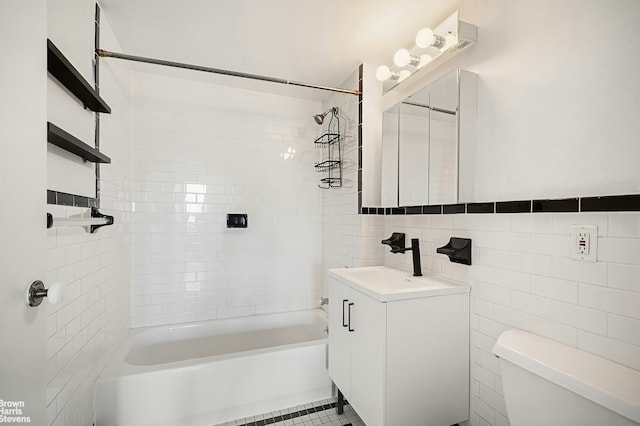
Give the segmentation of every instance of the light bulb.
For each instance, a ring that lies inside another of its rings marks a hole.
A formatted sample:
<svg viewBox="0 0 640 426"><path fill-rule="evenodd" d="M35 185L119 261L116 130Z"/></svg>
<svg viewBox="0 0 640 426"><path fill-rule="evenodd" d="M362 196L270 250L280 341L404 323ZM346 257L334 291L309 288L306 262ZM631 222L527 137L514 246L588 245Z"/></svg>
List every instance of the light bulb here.
<svg viewBox="0 0 640 426"><path fill-rule="evenodd" d="M402 67L406 66L407 65L411 62L411 57L410 52L406 49L400 49L395 53L394 58L394 62L397 66Z"/></svg>
<svg viewBox="0 0 640 426"><path fill-rule="evenodd" d="M424 54L420 56L420 62L417 68L419 68L418 69L423 67L427 64L431 62L433 59L434 58L430 55L428 54Z"/></svg>
<svg viewBox="0 0 640 426"><path fill-rule="evenodd" d="M411 75L411 72L408 70L401 70L399 73L398 83L402 81Z"/></svg>
<svg viewBox="0 0 640 426"><path fill-rule="evenodd" d="M434 34L432 30L428 28L420 29L416 35L415 41L417 46L421 48L425 48L430 46L434 44L435 40Z"/></svg>
<svg viewBox="0 0 640 426"><path fill-rule="evenodd" d="M442 49L445 45L445 37L435 34L434 34L432 30L428 28L422 28L416 35L416 45L421 48L434 47L438 49Z"/></svg>
<svg viewBox="0 0 640 426"><path fill-rule="evenodd" d="M377 68L376 73L376 78L380 81L384 81L388 80L391 76L392 74L390 69L386 66L382 65Z"/></svg>
<svg viewBox="0 0 640 426"><path fill-rule="evenodd" d="M458 43L458 39L456 35L451 34L447 34L449 35L445 36L445 46L444 44L443 50L446 50L452 47Z"/></svg>

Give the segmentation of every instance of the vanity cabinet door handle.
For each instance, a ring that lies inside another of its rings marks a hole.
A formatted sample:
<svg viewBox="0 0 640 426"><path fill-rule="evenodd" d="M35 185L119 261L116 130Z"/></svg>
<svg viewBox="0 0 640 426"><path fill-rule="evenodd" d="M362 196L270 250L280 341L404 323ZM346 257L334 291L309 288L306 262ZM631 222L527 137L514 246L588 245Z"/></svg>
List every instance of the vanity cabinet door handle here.
<svg viewBox="0 0 640 426"><path fill-rule="evenodd" d="M353 304L355 303L349 303L348 306L348 331L353 333L354 329L351 328L351 306L355 305Z"/></svg>
<svg viewBox="0 0 640 426"><path fill-rule="evenodd" d="M343 299L342 304L342 325L343 327L347 327L348 325L349 324L345 323L345 302L348 302L348 299Z"/></svg>

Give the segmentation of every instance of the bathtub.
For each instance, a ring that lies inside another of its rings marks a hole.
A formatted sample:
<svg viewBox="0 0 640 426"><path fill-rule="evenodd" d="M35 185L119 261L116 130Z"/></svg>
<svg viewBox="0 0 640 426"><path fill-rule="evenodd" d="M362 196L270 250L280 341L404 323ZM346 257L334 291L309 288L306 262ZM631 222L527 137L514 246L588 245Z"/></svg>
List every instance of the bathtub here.
<svg viewBox="0 0 640 426"><path fill-rule="evenodd" d="M264 315L167 326L132 329L113 359L106 367L95 388L96 426L139 426L143 425L166 426L208 426L331 397L331 383L326 368L326 315L321 309Z"/></svg>

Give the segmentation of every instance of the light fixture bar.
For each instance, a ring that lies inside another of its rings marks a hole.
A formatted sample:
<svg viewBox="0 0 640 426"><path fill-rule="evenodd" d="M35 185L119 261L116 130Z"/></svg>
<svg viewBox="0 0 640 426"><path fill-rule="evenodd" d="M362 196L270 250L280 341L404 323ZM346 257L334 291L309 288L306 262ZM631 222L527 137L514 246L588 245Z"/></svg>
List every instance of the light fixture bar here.
<svg viewBox="0 0 640 426"><path fill-rule="evenodd" d="M433 29L423 28L417 32L414 45L410 48L401 48L395 54L393 59L396 69L392 71L385 65L381 65L376 72L377 79L383 82L383 92L387 92L402 82L404 87L419 76L423 76L439 66L476 41L477 33L477 26L459 20L459 14L457 10Z"/></svg>
<svg viewBox="0 0 640 426"><path fill-rule="evenodd" d="M157 59L108 51L101 49L96 49L97 56L114 58L138 62L191 70L211 73L249 79L276 83L296 86L328 91L350 94L358 96L362 93L358 90L353 90L296 81L255 74L234 71L177 62Z"/></svg>

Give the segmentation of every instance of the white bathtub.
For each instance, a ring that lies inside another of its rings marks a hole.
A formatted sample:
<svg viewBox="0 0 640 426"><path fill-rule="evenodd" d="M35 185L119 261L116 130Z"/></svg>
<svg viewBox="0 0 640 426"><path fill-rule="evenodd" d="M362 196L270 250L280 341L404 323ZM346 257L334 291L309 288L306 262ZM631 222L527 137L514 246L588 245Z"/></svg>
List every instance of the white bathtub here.
<svg viewBox="0 0 640 426"><path fill-rule="evenodd" d="M102 375L96 386L95 397L96 426L139 426L143 425L208 426L331 397L331 383L326 370L326 315L321 309L167 326L133 329Z"/></svg>

